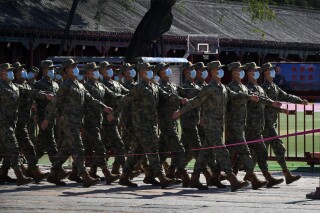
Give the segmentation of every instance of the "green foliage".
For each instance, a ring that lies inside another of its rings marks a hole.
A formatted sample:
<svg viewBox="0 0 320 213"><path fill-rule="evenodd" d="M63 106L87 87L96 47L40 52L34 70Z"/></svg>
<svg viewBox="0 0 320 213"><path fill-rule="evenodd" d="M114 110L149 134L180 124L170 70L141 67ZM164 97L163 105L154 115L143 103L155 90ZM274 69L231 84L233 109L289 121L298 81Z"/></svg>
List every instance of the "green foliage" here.
<svg viewBox="0 0 320 213"><path fill-rule="evenodd" d="M269 21L275 18L275 13L269 6L269 0L243 0L246 5L246 6L243 7L243 11L249 13L251 17L252 22L256 22L256 20L267 20Z"/></svg>

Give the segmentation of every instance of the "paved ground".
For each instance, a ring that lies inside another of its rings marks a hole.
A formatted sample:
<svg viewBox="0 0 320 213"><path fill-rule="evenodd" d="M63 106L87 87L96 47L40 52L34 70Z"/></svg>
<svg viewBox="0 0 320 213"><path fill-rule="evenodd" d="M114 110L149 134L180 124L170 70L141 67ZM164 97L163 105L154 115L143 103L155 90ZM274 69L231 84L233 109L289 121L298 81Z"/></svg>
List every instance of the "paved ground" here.
<svg viewBox="0 0 320 213"><path fill-rule="evenodd" d="M291 185L284 184L270 189L264 188L260 190L252 190L249 188L245 190L237 192L230 192L230 186L223 190L211 188L207 191L199 191L195 189L185 189L180 186L175 186L164 190L156 188L152 186L147 186L142 183L143 176L138 177L135 182L141 186L134 190L116 184L108 186L102 184L89 188L84 188L77 184L69 182L67 186L59 188L46 182L39 184L31 184L27 186L5 185L0 185L0 212L24 212L111 212L199 212L244 212L248 213L253 212L257 212L261 213L268 212L279 212L283 213L288 212L295 212L299 213L306 212L320 212L320 200L312 200L306 199L306 194L315 191L315 187L319 187L319 174L315 173L302 173L303 177L300 181ZM277 172L273 172L278 178L282 175ZM204 176L200 178L204 183ZM11 170L10 176L14 176ZM243 176L242 171L239 176ZM257 174L261 177L261 173Z"/></svg>

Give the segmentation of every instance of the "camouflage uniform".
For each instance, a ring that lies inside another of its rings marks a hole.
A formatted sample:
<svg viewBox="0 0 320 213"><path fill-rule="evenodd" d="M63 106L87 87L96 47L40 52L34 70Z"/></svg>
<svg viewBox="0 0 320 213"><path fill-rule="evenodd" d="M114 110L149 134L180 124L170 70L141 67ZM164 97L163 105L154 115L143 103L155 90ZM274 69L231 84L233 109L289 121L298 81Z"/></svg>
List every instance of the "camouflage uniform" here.
<svg viewBox="0 0 320 213"><path fill-rule="evenodd" d="M263 139L262 132L264 128L264 115L265 103L261 102L262 101L257 102L249 101L247 105L247 111L248 111L246 123L246 129L245 134L248 141L254 140ZM253 159L254 165L258 163L260 170L268 170L268 166L267 162L268 156L268 151L266 147L265 143L256 143L252 144L248 144ZM251 94L256 95L260 97L267 97L267 96L263 89L259 85L255 85L248 81L247 87Z"/></svg>
<svg viewBox="0 0 320 213"><path fill-rule="evenodd" d="M248 96L249 95L240 93L238 94L230 90L229 88L222 84L218 84L213 80L208 86L204 87L196 97L192 99L180 110L182 115L187 112L202 105L204 113L204 125L205 133L204 147L217 146L221 146L223 147L214 149L214 152L222 170L227 174L232 174L231 162L227 148L223 146L224 146L223 137L225 117L227 102L230 99L242 99L247 100ZM199 155L195 164L194 171L197 172L202 172L206 170L207 161L210 154L211 150L202 150Z"/></svg>
<svg viewBox="0 0 320 213"><path fill-rule="evenodd" d="M186 165L185 152L184 148L179 139L177 129L178 131L177 121L172 119L172 115L179 107L179 101L172 99L168 99L168 101L159 102L158 113L158 117L160 132L161 130L160 137L160 147L159 151L172 151L173 158L172 156L173 161L177 164L175 165L179 171L184 170ZM179 88L178 86L170 82L166 81L162 79L160 82L159 86L165 91L169 94L174 94L172 95L178 96L178 92ZM160 162L161 164L165 161L166 157L162 154L160 154ZM164 149L165 146L168 149Z"/></svg>
<svg viewBox="0 0 320 213"><path fill-rule="evenodd" d="M181 137L181 142L183 145L187 153L187 163L190 162L193 156L196 160L199 153L199 151L188 151L188 150L200 148L201 147L201 143L200 138L198 132L197 124L199 123L200 117L200 106L199 108L195 108L188 112L187 112L181 116L180 120L182 132ZM184 88L183 92L179 90L179 95L183 98L185 98L190 99L194 97L199 93L200 89L196 84L189 81L186 81L182 87L183 88Z"/></svg>
<svg viewBox="0 0 320 213"><path fill-rule="evenodd" d="M130 101L132 105L133 119L133 124L138 140L135 140L133 146L132 144L131 153L138 154L142 152L147 153L157 153L159 148L159 139L157 135L156 127L157 123L157 108L160 101L168 101L169 98L177 99L178 98L167 93L160 88L155 84L146 82L145 80L141 80L136 86L131 89L128 95L123 98L120 102L119 106L127 105ZM160 163L159 154L147 154L150 165L154 175L158 176L158 175L162 174L162 169ZM126 175L132 172L134 167L139 160L140 156L129 156L126 161L123 171Z"/></svg>
<svg viewBox="0 0 320 213"><path fill-rule="evenodd" d="M55 160L52 165L52 169L56 171L60 169L62 165L68 158L71 153L75 164L78 170L79 174L86 172L84 164L84 148L80 134L80 129L82 125L82 120L84 113L86 105L91 105L95 106L96 110L99 111L103 109L105 105L99 101L93 98L84 87L84 86L77 81L73 81L70 79L66 79L61 85L57 93L55 101L53 104L48 105L47 110L49 113L47 117L50 122L54 121L55 117L55 113L56 109L61 112L61 116L63 116L63 122L62 127L64 131L66 139L61 146Z"/></svg>
<svg viewBox="0 0 320 213"><path fill-rule="evenodd" d="M118 129L119 121L119 115L117 115L114 120L110 122L106 119L103 119L102 125L101 134L103 140L106 144L107 148L111 148L114 152L115 156L116 154L115 161L114 163L118 165L119 164L123 167L125 163L125 156L124 158L125 150L124 144L123 142ZM114 93L117 94L124 95L128 93L128 90L119 83L119 82L112 80L107 81L105 78L102 82L106 87ZM104 100L104 104L111 107L115 110L117 110L117 102L111 100L110 98L106 97Z"/></svg>
<svg viewBox="0 0 320 213"><path fill-rule="evenodd" d="M0 129L2 138L2 142L7 150L7 154L11 156L10 164L13 169L17 169L20 163L19 160L19 148L17 139L15 133L16 125L18 117L18 112L20 97L35 97L41 99L45 99L45 94L37 92L39 90L31 90L29 87L27 88L7 82L3 80L0 80ZM26 155L31 155L28 160L29 160L32 166L36 164L36 159L34 159L35 154L32 146L29 142L31 141L27 139L27 144L22 144ZM20 113L25 113L25 111L21 111Z"/></svg>
<svg viewBox="0 0 320 213"><path fill-rule="evenodd" d="M265 81L261 86L269 98L275 101L284 101L292 103L296 103L298 104L302 103L302 99L296 96L288 94L277 86L277 85L268 81ZM265 109L264 113L265 117L265 127L263 133L263 137L266 138L277 136L278 136L276 128L277 128L277 121L279 109L275 108L271 106L266 106ZM276 139L269 141L265 142L267 148L268 150L270 145L272 149L276 156L278 162L282 169L283 170L287 170L287 167L285 159L285 152L286 150L281 139Z"/></svg>
<svg viewBox="0 0 320 213"><path fill-rule="evenodd" d="M36 153L38 158L42 158L45 149L47 151L49 158L52 164L54 156L57 154L57 146L55 141L54 132L54 122L46 129L44 130L40 128L41 123L42 123L46 116L46 108L47 104L51 101L45 100L36 100L37 106L37 118L39 129L39 133L37 142L36 147ZM59 88L58 84L52 80L47 80L44 78L34 83L34 88L40 90L47 92L49 92L55 95L56 95L57 92Z"/></svg>
<svg viewBox="0 0 320 213"><path fill-rule="evenodd" d="M132 144L135 139L136 141L135 133L132 121L132 107L130 103L129 105L124 108L121 113L121 121L123 125L122 132L122 139L124 143L125 149L127 153L129 152L131 145ZM123 84L124 87L130 91L137 83L133 81L125 81Z"/></svg>
<svg viewBox="0 0 320 213"><path fill-rule="evenodd" d="M200 122L197 126L199 135L201 142L203 142L205 137L205 134L203 126L200 125ZM207 86L207 83L205 81L201 81L198 79L197 78L196 83L199 87L201 89L206 86ZM203 119L203 110L201 107L200 112L200 120Z"/></svg>
<svg viewBox="0 0 320 213"><path fill-rule="evenodd" d="M32 106L31 111L31 115L29 120L28 125L29 136L32 142L35 143L36 143L38 131L36 132L37 125L36 118L36 103L34 100ZM35 79L37 78L30 78L32 79L28 79L28 85L33 89L34 89L34 85L37 80ZM31 72L35 73L39 73L39 69L37 67L33 66L29 71L29 73Z"/></svg>
<svg viewBox="0 0 320 213"><path fill-rule="evenodd" d="M97 110L95 106L90 104L85 107L84 118L84 127L86 132L86 136L84 142L85 150L91 150L95 151L96 158L95 156L94 160L93 165L99 166L101 168L108 166L107 165L105 156L106 150L104 145L101 139L100 130L102 124L102 120L103 120L102 116L103 110ZM105 86L101 83L92 81L93 80L89 80L83 85L88 91L92 97L102 102L103 102L106 95L108 100L109 99L117 96Z"/></svg>

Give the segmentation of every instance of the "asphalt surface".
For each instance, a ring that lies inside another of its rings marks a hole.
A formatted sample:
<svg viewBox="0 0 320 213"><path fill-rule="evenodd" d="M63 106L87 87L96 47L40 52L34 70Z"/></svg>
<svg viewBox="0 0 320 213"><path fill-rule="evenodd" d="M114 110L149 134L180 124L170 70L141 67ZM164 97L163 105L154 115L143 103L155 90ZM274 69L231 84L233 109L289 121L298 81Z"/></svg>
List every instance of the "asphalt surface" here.
<svg viewBox="0 0 320 213"><path fill-rule="evenodd" d="M295 212L299 213L308 212L320 212L320 200L311 200L306 198L306 194L315 191L316 187L319 187L319 173L302 173L303 177L297 182L287 185L284 183L276 187L270 188L263 188L259 190L253 190L249 187L244 190L236 192L230 192L229 186L225 189L218 189L213 187L206 191L200 191L196 189L186 188L182 188L181 185L175 185L166 189L162 189L152 186L143 184L143 174L133 181L140 186L135 189L120 186L116 183L108 186L103 183L89 188L84 188L79 184L67 181L67 186L63 187L58 187L45 181L38 184L30 184L26 186L6 185L0 185L0 212L15 212L19 213L32 212L101 212L181 212L244 212L248 213L253 212L273 212L290 213ZM277 177L282 177L281 172L272 172ZM201 175L201 181L205 184L205 179ZM244 173L240 171L239 176L243 177ZM14 177L12 169L9 176ZM257 173L260 178L262 178L261 173ZM228 184L227 180L222 182ZM102 175L101 170L98 174Z"/></svg>

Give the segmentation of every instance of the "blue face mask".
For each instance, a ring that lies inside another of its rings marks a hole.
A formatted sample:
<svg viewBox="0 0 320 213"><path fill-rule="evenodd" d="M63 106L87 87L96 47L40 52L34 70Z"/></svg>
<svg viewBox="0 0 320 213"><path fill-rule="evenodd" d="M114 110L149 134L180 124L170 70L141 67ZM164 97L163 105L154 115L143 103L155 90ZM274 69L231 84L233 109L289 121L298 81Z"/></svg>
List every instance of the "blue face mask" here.
<svg viewBox="0 0 320 213"><path fill-rule="evenodd" d="M201 77L204 79L206 79L208 77L208 73L207 70L203 70L205 71L202 71Z"/></svg>
<svg viewBox="0 0 320 213"><path fill-rule="evenodd" d="M51 80L55 78L54 71L55 70L48 70L47 76L48 74L48 76Z"/></svg>
<svg viewBox="0 0 320 213"><path fill-rule="evenodd" d="M114 76L114 80L117 81L119 81L120 77L119 79L119 76Z"/></svg>
<svg viewBox="0 0 320 213"><path fill-rule="evenodd" d="M94 71L93 74L93 76L96 80L99 79L100 75L99 71Z"/></svg>
<svg viewBox="0 0 320 213"><path fill-rule="evenodd" d="M56 80L61 80L62 79L62 75L58 74L56 74L55 77Z"/></svg>
<svg viewBox="0 0 320 213"><path fill-rule="evenodd" d="M77 78L78 81L83 81L84 80L84 76L82 75L78 75Z"/></svg>
<svg viewBox="0 0 320 213"><path fill-rule="evenodd" d="M270 70L270 76L271 78L275 78L275 73L276 75L275 70Z"/></svg>
<svg viewBox="0 0 320 213"><path fill-rule="evenodd" d="M159 82L160 78L158 75L156 75L153 77L155 82Z"/></svg>
<svg viewBox="0 0 320 213"><path fill-rule="evenodd" d="M14 80L14 75L13 71L8 71L7 74L8 81L9 80L11 81Z"/></svg>
<svg viewBox="0 0 320 213"><path fill-rule="evenodd" d="M29 76L28 75L26 71L24 69L21 73L21 77L25 79Z"/></svg>
<svg viewBox="0 0 320 213"><path fill-rule="evenodd" d="M240 79L243 79L245 75L245 73L242 69L240 72L240 76L239 74Z"/></svg>
<svg viewBox="0 0 320 213"><path fill-rule="evenodd" d="M136 75L136 71L134 69L130 69L130 77L134 78Z"/></svg>
<svg viewBox="0 0 320 213"><path fill-rule="evenodd" d="M255 70L253 78L256 80L260 77L260 72L256 71Z"/></svg>
<svg viewBox="0 0 320 213"><path fill-rule="evenodd" d="M153 78L153 71L149 70L148 72L147 70L147 74L146 78L150 80Z"/></svg>
<svg viewBox="0 0 320 213"><path fill-rule="evenodd" d="M224 74L224 70L220 69L218 71L217 77L221 79L222 77L223 79Z"/></svg>
<svg viewBox="0 0 320 213"><path fill-rule="evenodd" d="M34 78L34 73L33 72L29 72L27 76L27 79L31 79Z"/></svg>
<svg viewBox="0 0 320 213"><path fill-rule="evenodd" d="M99 79L102 81L104 79L103 75L100 74Z"/></svg>
<svg viewBox="0 0 320 213"><path fill-rule="evenodd" d="M169 67L166 71L165 69L165 75L168 77L172 76L172 71Z"/></svg>
<svg viewBox="0 0 320 213"><path fill-rule="evenodd" d="M190 75L189 75L193 80L196 76L196 72L197 71L194 70L190 71Z"/></svg>
<svg viewBox="0 0 320 213"><path fill-rule="evenodd" d="M113 70L112 69L108 69L107 72L107 76L111 78L113 75Z"/></svg>
<svg viewBox="0 0 320 213"><path fill-rule="evenodd" d="M73 68L73 74L76 78L79 74L79 70L76 66L76 68Z"/></svg>

